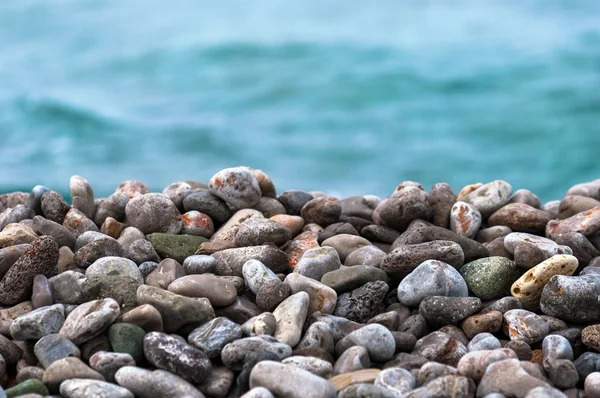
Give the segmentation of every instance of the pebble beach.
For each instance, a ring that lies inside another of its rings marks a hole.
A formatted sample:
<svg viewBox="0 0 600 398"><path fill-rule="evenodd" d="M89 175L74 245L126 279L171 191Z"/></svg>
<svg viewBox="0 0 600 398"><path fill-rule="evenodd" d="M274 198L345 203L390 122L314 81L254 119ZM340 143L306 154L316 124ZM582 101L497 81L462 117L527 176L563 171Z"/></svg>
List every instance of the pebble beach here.
<svg viewBox="0 0 600 398"><path fill-rule="evenodd" d="M126 180L107 198L95 198L93 186L82 176L70 177L70 198L39 184L30 191L0 194L0 397L198 398L205 397L282 398L405 398L600 397L600 180L574 185L558 200L542 203L533 191L513 189L509 181L498 180L467 185L456 193L446 182L427 187L412 181L400 182L385 199L373 195L336 198L323 193L292 190L278 192L272 179L261 170L240 166L220 170L208 181L179 181L153 193L143 181Z"/></svg>

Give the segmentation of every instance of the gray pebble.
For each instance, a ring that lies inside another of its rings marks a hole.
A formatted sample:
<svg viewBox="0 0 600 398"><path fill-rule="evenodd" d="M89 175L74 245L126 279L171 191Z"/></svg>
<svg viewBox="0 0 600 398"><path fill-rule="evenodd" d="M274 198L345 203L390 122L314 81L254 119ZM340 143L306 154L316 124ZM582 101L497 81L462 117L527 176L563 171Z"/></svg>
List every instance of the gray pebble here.
<svg viewBox="0 0 600 398"><path fill-rule="evenodd" d="M183 263L183 267L188 275L195 274L214 273L217 263L216 259L214 257L206 255L193 255L186 258Z"/></svg>
<svg viewBox="0 0 600 398"><path fill-rule="evenodd" d="M204 398L204 395L193 386L182 378L170 372L162 370L156 370L152 371L132 366L125 366L117 371L115 378L118 384L132 392L137 398L154 398L158 397L183 398Z"/></svg>
<svg viewBox="0 0 600 398"><path fill-rule="evenodd" d="M209 216L216 225L221 225L230 219L232 212L224 201L217 196L207 191L197 191L199 192L194 192L186 196L183 200L183 207L186 212L193 211L197 211Z"/></svg>
<svg viewBox="0 0 600 398"><path fill-rule="evenodd" d="M182 226L181 215L171 200L166 196L162 194L150 193L133 198L127 204L125 209L126 213L126 218L128 225L136 227L144 234L150 234L155 232L176 234L181 230Z"/></svg>
<svg viewBox="0 0 600 398"><path fill-rule="evenodd" d="M393 251L386 255L381 264L381 268L392 275L400 279L404 277L415 270L417 266L428 260L437 260L451 265L455 268L459 268L464 263L464 254L462 248L456 243L451 241L438 240L434 241L400 246L394 249Z"/></svg>
<svg viewBox="0 0 600 398"><path fill-rule="evenodd" d="M18 317L13 321L10 327L10 333L14 340L38 340L44 336L58 332L61 328L65 320L64 306L60 304L39 308Z"/></svg>
<svg viewBox="0 0 600 398"><path fill-rule="evenodd" d="M345 293L339 296L335 310L334 315L346 318L353 321L361 323L366 323L369 319L377 314L380 305L383 301L387 294L389 287L385 282L381 281L366 282L367 283L351 292Z"/></svg>
<svg viewBox="0 0 600 398"><path fill-rule="evenodd" d="M34 352L37 359L44 368L49 367L51 363L57 360L69 357L75 357L79 358L81 356L80 349L68 339L58 334L51 334L45 336L38 340L34 347Z"/></svg>
<svg viewBox="0 0 600 398"><path fill-rule="evenodd" d="M384 326L376 324L369 324L349 334L338 342L335 347L335 351L337 355L341 355L345 350L353 346L357 345L365 347L369 353L370 359L375 362L383 362L389 360L393 355L395 351L395 341L393 335Z"/></svg>
<svg viewBox="0 0 600 398"><path fill-rule="evenodd" d="M119 369L125 366L134 366L136 365L135 361L131 355L127 353L122 353L102 351L98 351L89 358L89 363L91 368L103 375L106 380L110 382L115 382L114 376Z"/></svg>
<svg viewBox="0 0 600 398"><path fill-rule="evenodd" d="M273 392L278 396L295 397L308 397L312 396L326 398L334 398L337 396L335 388L328 381L305 370L295 367L272 361L262 361L254 367L250 376L250 387L264 387Z"/></svg>
<svg viewBox="0 0 600 398"><path fill-rule="evenodd" d="M161 260L159 256L152 245L148 240L144 239L140 239L133 242L129 247L125 254L125 257L133 261L137 264L141 264L148 261L155 262L160 262Z"/></svg>
<svg viewBox="0 0 600 398"><path fill-rule="evenodd" d="M125 218L125 210L126 206L129 201L129 197L123 193L118 192L109 196L105 199L102 199L97 203L96 212L92 220L98 225L102 225L109 217L117 221L123 221Z"/></svg>
<svg viewBox="0 0 600 398"><path fill-rule="evenodd" d="M221 351L225 345L242 337L242 330L239 325L222 316L209 321L196 329L188 335L188 342L195 347L205 352L209 358L219 357Z"/></svg>
<svg viewBox="0 0 600 398"><path fill-rule="evenodd" d="M339 269L341 265L340 258L334 247L320 247L305 251L295 267L293 271L302 275L319 281L326 273Z"/></svg>
<svg viewBox="0 0 600 398"><path fill-rule="evenodd" d="M67 338L76 344L80 344L98 335L108 328L117 318L120 314L119 304L112 298L91 301L80 305L68 315L60 331L60 335Z"/></svg>

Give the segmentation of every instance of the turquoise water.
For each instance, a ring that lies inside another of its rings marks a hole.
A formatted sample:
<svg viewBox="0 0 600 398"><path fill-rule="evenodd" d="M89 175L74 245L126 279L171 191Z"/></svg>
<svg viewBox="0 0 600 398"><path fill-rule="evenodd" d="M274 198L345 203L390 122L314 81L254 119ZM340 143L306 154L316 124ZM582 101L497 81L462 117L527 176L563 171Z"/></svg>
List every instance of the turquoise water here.
<svg viewBox="0 0 600 398"><path fill-rule="evenodd" d="M305 0L296 3L280 1L193 1L7 0L0 2L0 192L29 189L39 183L66 192L70 174L84 175L93 185L98 196L109 194L124 179L141 179L157 191L172 181L187 179L206 181L221 168L244 164L265 170L279 189L323 190L338 196L371 193L386 197L401 180L417 180L428 187L437 181L449 182L457 191L466 184L504 178L518 188L530 188L544 200L560 198L570 185L600 177L600 1L518 1L491 0L354 2Z"/></svg>

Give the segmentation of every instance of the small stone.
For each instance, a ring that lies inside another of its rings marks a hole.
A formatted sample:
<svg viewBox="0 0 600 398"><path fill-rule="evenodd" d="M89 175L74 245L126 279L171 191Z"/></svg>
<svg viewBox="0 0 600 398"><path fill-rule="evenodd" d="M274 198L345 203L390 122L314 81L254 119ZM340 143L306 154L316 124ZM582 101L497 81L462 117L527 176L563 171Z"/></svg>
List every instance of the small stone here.
<svg viewBox="0 0 600 398"><path fill-rule="evenodd" d="M250 389L246 394L245 394L240 398L275 398L275 396L267 389L263 387L258 387Z"/></svg>
<svg viewBox="0 0 600 398"><path fill-rule="evenodd" d="M366 282L367 283L351 292L340 295L335 308L334 315L343 317L356 322L365 323L378 312L378 307L383 301L389 290L389 286L383 281Z"/></svg>
<svg viewBox="0 0 600 398"><path fill-rule="evenodd" d="M206 238L210 238L214 233L214 225L212 219L207 215L203 213L193 210L185 213L182 216L182 228L181 233L186 235L201 236Z"/></svg>
<svg viewBox="0 0 600 398"><path fill-rule="evenodd" d="M145 278L145 284L151 286L157 287L165 289L177 280L186 276L184 268L175 259L167 258L159 263L158 267Z"/></svg>
<svg viewBox="0 0 600 398"><path fill-rule="evenodd" d="M496 333L502 328L503 314L499 311L488 311L488 312L472 315L466 318L463 322L461 326L467 337L470 339L482 333Z"/></svg>
<svg viewBox="0 0 600 398"><path fill-rule="evenodd" d="M66 380L73 379L91 379L104 381L104 377L99 373L90 368L78 358L74 357L67 357L53 362L45 371L43 377L43 383L47 386L50 391L58 391L61 383Z"/></svg>
<svg viewBox="0 0 600 398"><path fill-rule="evenodd" d="M520 300L523 305L527 308L534 308L538 307L541 295L545 286L554 275L572 275L578 267L578 260L572 255L555 255L532 268L523 274L511 287L511 294Z"/></svg>
<svg viewBox="0 0 600 398"><path fill-rule="evenodd" d="M390 391L396 395L394 396L401 396L404 394L409 392L415 388L416 384L415 377L407 370L400 368L390 368L384 370L378 374L375 380L374 385Z"/></svg>
<svg viewBox="0 0 600 398"><path fill-rule="evenodd" d="M168 233L172 234L179 233L182 227L181 215L174 204L166 195L154 193L149 193L132 198L127 204L125 210L128 225L136 227L144 234L161 233Z"/></svg>
<svg viewBox="0 0 600 398"><path fill-rule="evenodd" d="M188 342L193 346L205 352L209 358L214 358L220 356L222 349L229 343L242 337L242 330L240 326L226 318L222 317L218 317L210 321L195 329L188 337Z"/></svg>
<svg viewBox="0 0 600 398"><path fill-rule="evenodd" d="M344 262L347 256L354 251L362 247L372 245L367 239L358 236L347 234L339 234L341 235L336 235L322 242L322 247L333 247L338 253L341 262Z"/></svg>
<svg viewBox="0 0 600 398"><path fill-rule="evenodd" d="M451 209L449 222L450 230L463 236L470 238L474 238L480 227L482 222L482 218L481 214L477 208L465 202L460 201L453 204Z"/></svg>
<svg viewBox="0 0 600 398"><path fill-rule="evenodd" d="M52 305L53 301L53 297L48 279L43 275L39 274L34 277L33 281L32 294L32 302L33 308L39 308Z"/></svg>
<svg viewBox="0 0 600 398"><path fill-rule="evenodd" d="M509 202L512 194L512 189L511 185L504 181L500 180L495 180L476 189L459 200L461 200L473 206L479 210L484 220Z"/></svg>
<svg viewBox="0 0 600 398"><path fill-rule="evenodd" d="M365 347L369 353L370 359L375 362L384 362L390 359L393 355L395 351L395 341L391 332L387 330L384 326L376 324L369 324L349 334L338 342L335 347L336 355L341 355L344 351L353 346L357 345Z"/></svg>
<svg viewBox="0 0 600 398"><path fill-rule="evenodd" d="M249 337L236 340L226 345L221 352L221 360L225 366L232 370L237 371L242 369L245 363L258 353L270 353L275 355L280 361L292 355L292 350L290 346L279 342L272 336L264 336Z"/></svg>
<svg viewBox="0 0 600 398"><path fill-rule="evenodd" d="M168 285L168 290L174 293L189 297L206 297L214 307L225 307L233 303L237 297L237 291L233 283L224 279L211 274L203 274L201 275L191 275L180 277Z"/></svg>
<svg viewBox="0 0 600 398"><path fill-rule="evenodd" d="M307 202L302 208L300 214L306 224L313 223L323 226L326 226L337 222L341 216L342 210L340 202L338 199L330 197L317 197Z"/></svg>
<svg viewBox="0 0 600 398"><path fill-rule="evenodd" d="M561 220L571 217L579 213L587 211L592 209L592 208L600 206L600 201L590 197L578 195L567 195L560 202L558 209L558 219Z"/></svg>
<svg viewBox="0 0 600 398"><path fill-rule="evenodd" d="M31 246L30 244L22 244L20 245L10 246L0 249L0 280L6 273L10 268Z"/></svg>
<svg viewBox="0 0 600 398"><path fill-rule="evenodd" d="M461 342L442 332L438 331L429 334L417 341L412 353L414 355L418 355L430 361L433 361L452 366L456 366L461 358L468 352L466 347Z"/></svg>
<svg viewBox="0 0 600 398"><path fill-rule="evenodd" d="M216 310L216 315L218 316L225 317L239 324L242 324L251 318L260 314L261 310L258 306L251 301L243 295L238 297L234 303L227 307L221 308Z"/></svg>
<svg viewBox="0 0 600 398"><path fill-rule="evenodd" d="M586 397L593 397L600 396L600 372L594 372L587 376L585 382L584 389Z"/></svg>
<svg viewBox="0 0 600 398"><path fill-rule="evenodd" d="M23 350L16 345L13 341L8 339L1 334L0 335L0 356L4 357L4 362L8 365L12 365L16 363L23 355Z"/></svg>
<svg viewBox="0 0 600 398"><path fill-rule="evenodd" d="M372 266L376 267L380 267L381 264L386 255L384 251L375 246L371 245L369 246L365 246L361 248L354 251L347 256L344 264L347 266L351 266L363 264Z"/></svg>
<svg viewBox="0 0 600 398"><path fill-rule="evenodd" d="M441 326L451 324L457 324L464 319L481 309L482 306L480 298L470 297L457 297L435 296L430 296L421 301L419 308L419 314L425 318L428 323L433 326Z"/></svg>
<svg viewBox="0 0 600 398"><path fill-rule="evenodd" d="M483 397L494 392L503 394L504 396L525 397L529 391L537 387L552 388L548 383L531 375L523 368L518 359L507 359L502 361L496 362L488 366L477 389L477 397Z"/></svg>
<svg viewBox="0 0 600 398"><path fill-rule="evenodd" d="M67 398L84 398L92 396L99 398L134 398L134 396L129 390L104 381L83 379L64 380L60 385L60 391L61 395Z"/></svg>
<svg viewBox="0 0 600 398"><path fill-rule="evenodd" d="M600 354L588 351L583 353L574 361L580 380L585 380L591 373L600 371Z"/></svg>
<svg viewBox="0 0 600 398"><path fill-rule="evenodd" d="M501 343L495 336L488 332L483 332L471 337L473 338L471 340L468 344L467 347L470 353L471 352L485 350L494 350L502 347Z"/></svg>
<svg viewBox="0 0 600 398"><path fill-rule="evenodd" d="M114 352L129 354L134 359L136 363L141 363L144 359L143 346L143 342L146 332L138 325L126 323L115 323L108 328L108 337L111 346Z"/></svg>
<svg viewBox="0 0 600 398"><path fill-rule="evenodd" d="M318 376L314 375L307 371L293 366L287 365L272 361L262 361L255 366L252 371L250 377L250 387L265 387L279 396L294 397L307 397L312 396L326 398L334 398L337 396L336 391L332 384Z"/></svg>
<svg viewBox="0 0 600 398"><path fill-rule="evenodd" d="M69 357L75 357L79 358L81 354L79 349L69 340L57 334L51 334L43 337L34 345L34 352L37 359L44 368L48 368L54 361Z"/></svg>
<svg viewBox="0 0 600 398"><path fill-rule="evenodd" d="M80 345L81 349L81 359L86 362L89 362L89 359L96 353L102 351L111 351L110 342L108 338L105 334L100 334L100 335L92 339L85 342Z"/></svg>
<svg viewBox="0 0 600 398"><path fill-rule="evenodd" d="M396 192L391 196L380 203L375 210L373 218L375 222L376 213L381 221L376 224L387 226L395 229L399 231L405 230L412 220L418 219L429 220L432 215L432 209L428 201L426 192L414 186L409 186Z"/></svg>
<svg viewBox="0 0 600 398"><path fill-rule="evenodd" d="M43 377L44 369L36 366L26 366L20 369L19 368L16 378L16 382L19 383L31 379L37 379L41 381Z"/></svg>
<svg viewBox="0 0 600 398"><path fill-rule="evenodd" d="M305 252L311 249L318 248L320 247L318 241L318 233L311 231L305 231L298 235L290 242L286 246L285 252L288 257L288 263L289 269L294 270L297 264ZM317 225L315 224L309 224L312 225Z"/></svg>
<svg viewBox="0 0 600 398"><path fill-rule="evenodd" d="M124 276L132 278L139 283L145 283L137 265L131 260L121 257L108 256L110 257L104 257L97 260L86 269L85 275L87 278L107 276Z"/></svg>
<svg viewBox="0 0 600 398"><path fill-rule="evenodd" d="M249 337L261 335L268 335L272 336L274 334L276 327L276 320L273 314L268 312L265 312L261 314L249 319L245 323L241 325L242 334Z"/></svg>
<svg viewBox="0 0 600 398"><path fill-rule="evenodd" d="M309 295L302 291L292 295L279 304L273 312L277 324L274 336L277 340L292 347L296 346L301 339L303 326L307 316L309 303Z"/></svg>
<svg viewBox="0 0 600 398"><path fill-rule="evenodd" d="M129 226L123 230L121 234L118 239L118 241L126 252L128 251L133 243L139 240L145 240L146 238L144 234L138 229L134 227Z"/></svg>
<svg viewBox="0 0 600 398"><path fill-rule="evenodd" d="M95 276L88 278L82 280L81 295L82 301L91 301L99 299L112 298L119 304L121 311L128 311L137 305L136 291L140 284L138 280L128 276Z"/></svg>
<svg viewBox="0 0 600 398"><path fill-rule="evenodd" d="M96 210L96 206L94 200L94 195L92 187L86 179L79 176L75 175L70 178L70 190L73 206L76 209L82 212L87 217L92 219Z"/></svg>
<svg viewBox="0 0 600 398"><path fill-rule="evenodd" d="M157 368L169 371L193 383L200 383L204 381L212 369L212 364L204 352L189 345L184 341L166 334L158 332L150 332L144 337L143 344L144 354L147 360Z"/></svg>
<svg viewBox="0 0 600 398"><path fill-rule="evenodd" d="M53 191L48 191L43 193L41 197L41 208L43 216L47 219L53 221L57 223L62 224L64 220L66 215L72 207L67 204L62 195L57 192Z"/></svg>
<svg viewBox="0 0 600 398"><path fill-rule="evenodd" d="M13 387L5 391L6 395L5 396L10 398L15 397L23 397L27 395L33 395L46 396L50 394L43 382L37 379L30 379L20 383Z"/></svg>
<svg viewBox="0 0 600 398"><path fill-rule="evenodd" d="M124 255L124 250L117 240L108 236L104 236L100 239L97 239L87 244L76 251L73 259L76 266L82 268L86 268L93 264L98 259L111 256L120 257Z"/></svg>
<svg viewBox="0 0 600 398"><path fill-rule="evenodd" d="M428 200L432 209L432 221L434 225L444 228L448 228L449 224L449 216L453 205L457 199L449 184L443 183L437 183L431 187L428 196Z"/></svg>
<svg viewBox="0 0 600 398"><path fill-rule="evenodd" d="M107 217L103 223L101 224L100 231L102 233L113 238L118 239L123 231L126 227L124 224L111 217Z"/></svg>
<svg viewBox="0 0 600 398"><path fill-rule="evenodd" d="M543 340L549 332L549 326L540 316L532 312L525 310L517 309L515 310L511 310L504 313L504 320L507 333L511 340L520 340L530 344Z"/></svg>
<svg viewBox="0 0 600 398"><path fill-rule="evenodd" d="M108 381L114 383L115 381L114 376L119 369L125 366L135 366L135 361L132 356L126 353L99 351L92 355L89 360L90 367L101 374Z"/></svg>
<svg viewBox="0 0 600 398"><path fill-rule="evenodd" d="M119 222L125 220L125 210L126 206L129 201L129 197L123 193L115 193L97 202L95 214L92 218L96 225L101 225L105 223L107 219L111 218L115 221Z"/></svg>
<svg viewBox="0 0 600 398"><path fill-rule="evenodd" d="M40 274L45 275L49 275L55 270L58 259L58 246L55 240L48 236L42 236L34 241L31 247L13 264L0 281L0 305L13 305L23 301L31 295L33 281L36 275Z"/></svg>
<svg viewBox="0 0 600 398"><path fill-rule="evenodd" d="M231 218L231 211L225 202L217 196L207 191L199 191L188 194L184 199L182 203L183 207L186 212L197 211L208 216L216 225L221 225Z"/></svg>
<svg viewBox="0 0 600 398"><path fill-rule="evenodd" d="M294 272L299 274L319 281L327 272L335 271L341 267L341 263L339 255L335 248L326 246L307 250L303 253L300 259L294 267Z"/></svg>
<svg viewBox="0 0 600 398"><path fill-rule="evenodd" d="M300 215L301 210L306 203L313 199L313 195L306 192L295 190L290 190L282 193L277 199L282 203L286 210L287 214L294 215Z"/></svg>
<svg viewBox="0 0 600 398"><path fill-rule="evenodd" d="M149 261L159 263L161 260L151 243L151 242L145 239L139 239L130 244L128 249L125 253L125 257L133 261L137 264L141 264Z"/></svg>
<svg viewBox="0 0 600 398"><path fill-rule="evenodd" d="M402 280L397 290L398 299L403 305L410 306L418 306L421 301L427 297L434 296L468 297L468 291L467 286L463 278L455 268L447 264L437 260L426 260L421 264L412 272Z"/></svg>
<svg viewBox="0 0 600 398"><path fill-rule="evenodd" d="M232 206L239 209L248 208L252 207L258 203L261 196L261 192L257 177L251 170L241 167L227 168L220 171L211 178L208 185L210 192L219 197Z"/></svg>
<svg viewBox="0 0 600 398"><path fill-rule="evenodd" d="M277 199L269 197L263 197L259 201L254 207L254 208L262 213L264 217L269 218L278 215L285 215L286 213L285 207L280 203Z"/></svg>
<svg viewBox="0 0 600 398"><path fill-rule="evenodd" d="M333 368L333 375L337 375L349 373L369 368L371 365L369 354L366 348L361 346L352 346L344 351L339 357Z"/></svg>
<svg viewBox="0 0 600 398"><path fill-rule="evenodd" d="M38 236L32 228L22 223L12 223L5 226L0 233L0 248L18 245L31 243L36 240Z"/></svg>
<svg viewBox="0 0 600 398"><path fill-rule="evenodd" d="M143 398L170 397L168 398L204 398L204 395L193 386L182 378L170 372L162 370L156 370L152 371L132 366L125 366L118 370L115 376L117 383L121 386L132 392L136 397Z"/></svg>
<svg viewBox="0 0 600 398"><path fill-rule="evenodd" d="M473 261L460 268L460 273L464 279L470 291L483 300L489 300L501 297L506 296L510 290L510 286L517 277L516 268L515 264L509 259L504 257L489 257Z"/></svg>
<svg viewBox="0 0 600 398"><path fill-rule="evenodd" d="M575 232L579 232L586 236L592 235L600 229L600 205L587 211L576 214L564 220L552 220L547 223L545 234L550 238L554 238L564 233Z"/></svg>
<svg viewBox="0 0 600 398"><path fill-rule="evenodd" d="M524 189L518 189L513 195L509 202L510 203L523 203L533 207L537 209L541 208L541 202L539 198L535 194L528 190Z"/></svg>
<svg viewBox="0 0 600 398"><path fill-rule="evenodd" d="M457 369L453 367L445 365L435 362L426 362L418 371L416 385L422 386L426 385L430 382L441 377L452 375L457 375L458 373Z"/></svg>
<svg viewBox="0 0 600 398"><path fill-rule="evenodd" d="M413 271L419 265L428 260L437 260L449 264L458 269L463 265L464 259L464 254L462 248L456 243L451 241L435 240L435 241L399 246L386 255L381 264L381 268L393 276L401 279Z"/></svg>
<svg viewBox="0 0 600 398"><path fill-rule="evenodd" d="M186 258L194 254L198 248L202 243L207 241L207 239L201 236L183 235L175 235L171 233L153 233L147 236L148 239L160 257L164 259L169 258L173 259L182 264Z"/></svg>
<svg viewBox="0 0 600 398"><path fill-rule="evenodd" d="M121 321L125 323L129 323L137 325L143 328L146 332L157 331L162 332L163 328L162 317L159 311L151 305L147 304L143 304L129 311L122 315Z"/></svg>
<svg viewBox="0 0 600 398"><path fill-rule="evenodd" d="M257 260L266 265L274 272L284 272L288 270L288 259L286 254L282 251L275 247L267 245L257 246L228 249L217 252L212 255L217 261L215 272L218 275L236 276L243 277L242 269L244 264L249 260Z"/></svg>
<svg viewBox="0 0 600 398"><path fill-rule="evenodd" d="M76 239L74 235L62 225L47 219L41 216L35 216L33 219L33 229L38 236L47 235L52 236L56 241L58 243L59 247L66 246L72 249L75 245Z"/></svg>
<svg viewBox="0 0 600 398"><path fill-rule="evenodd" d="M50 191L50 189L42 185L36 185L32 190L27 200L27 206L33 210L37 214L42 214L41 205L41 198L44 193Z"/></svg>
<svg viewBox="0 0 600 398"><path fill-rule="evenodd" d="M274 311L276 307L291 295L291 290L289 285L283 283L279 280L269 280L263 283L258 292L255 299L256 305L260 310L269 312Z"/></svg>
<svg viewBox="0 0 600 398"><path fill-rule="evenodd" d="M242 266L242 274L246 285L254 294L258 294L258 292L263 285L269 281L280 281L276 274L261 262L257 260L249 260Z"/></svg>
<svg viewBox="0 0 600 398"><path fill-rule="evenodd" d="M189 183L185 182L174 182L163 189L162 194L166 195L180 211L183 210L183 202L186 196L187 196L193 192L193 188Z"/></svg>
<svg viewBox="0 0 600 398"><path fill-rule="evenodd" d="M202 298L191 298L183 296L154 287L142 285L137 290L138 305L149 304L156 308L162 316L164 330L167 334L174 332L184 325L202 323L215 317L214 311L208 299Z"/></svg>
<svg viewBox="0 0 600 398"><path fill-rule="evenodd" d="M306 292L309 296L309 302L308 315L318 311L322 313L329 314L333 313L336 307L338 297L336 291L321 282L294 272L287 275L284 282L289 285L291 294L295 294L301 291Z"/></svg>
<svg viewBox="0 0 600 398"><path fill-rule="evenodd" d="M296 350L313 348L317 349L321 349L333 356L334 350L334 338L332 328L326 323L317 321L310 325L304 334L301 340L296 347Z"/></svg>
<svg viewBox="0 0 600 398"><path fill-rule="evenodd" d="M278 246L280 246L292 238L291 230L281 224L266 218L254 218L246 221L241 224L235 236L235 241L238 247L253 246L258 246L266 243L271 242Z"/></svg>
<svg viewBox="0 0 600 398"><path fill-rule="evenodd" d="M183 266L187 275L195 274L214 273L217 263L216 259L214 257L206 255L193 255L188 257L183 261Z"/></svg>
<svg viewBox="0 0 600 398"><path fill-rule="evenodd" d="M480 382L487 368L490 364L508 359L515 358L516 360L516 356L510 349L496 349L494 350L485 350L470 352L463 356L458 363L457 368L459 374L470 378L477 383Z"/></svg>
<svg viewBox="0 0 600 398"><path fill-rule="evenodd" d="M548 281L542 291L542 295L540 301L540 306L543 313L558 318L567 322L585 323L600 322L600 306L598 306L598 296L600 296L600 275L596 274L588 274L579 276L569 276L555 275Z"/></svg>
<svg viewBox="0 0 600 398"><path fill-rule="evenodd" d="M499 225L506 226L517 232L537 233L541 234L544 232L546 225L551 219L550 215L544 211L523 203L512 203L504 206L492 214L489 218L487 224L492 227Z"/></svg>
<svg viewBox="0 0 600 398"><path fill-rule="evenodd" d="M317 376L321 377L325 379L331 377L333 369L332 364L324 360L317 358L313 357L299 356L293 356L284 359L282 363L286 365L290 365L309 372Z"/></svg>
<svg viewBox="0 0 600 398"><path fill-rule="evenodd" d="M360 217L367 220L371 221L373 212L379 203L380 199L376 197L372 196L353 196L340 200L340 204L342 209L342 215Z"/></svg>
<svg viewBox="0 0 600 398"><path fill-rule="evenodd" d="M99 232L99 230L95 223L90 219L85 216L85 214L72 207L66 215L62 224L65 228L71 232L76 238L82 234L88 231Z"/></svg>
<svg viewBox="0 0 600 398"><path fill-rule="evenodd" d="M326 273L321 279L321 282L335 290L339 294L347 292L357 288L368 282L375 281L382 281L386 282L389 280L385 271L375 267L363 265L358 265L350 267L343 267L337 270Z"/></svg>
<svg viewBox="0 0 600 398"><path fill-rule="evenodd" d="M587 237L580 233L576 232L567 233L561 234L555 238L556 243L570 247L573 251L573 255L578 259L580 265L588 265L593 258L600 256L600 252Z"/></svg>
<svg viewBox="0 0 600 398"><path fill-rule="evenodd" d="M476 236L476 241L483 243L487 242L491 242L500 237L503 237L513 232L508 226L497 226L480 229Z"/></svg>
<svg viewBox="0 0 600 398"><path fill-rule="evenodd" d="M10 333L14 340L26 340L28 339L37 340L49 334L57 333L61 328L65 320L64 307L61 303L55 305L39 308L18 317L13 321L10 327Z"/></svg>
<svg viewBox="0 0 600 398"><path fill-rule="evenodd" d="M292 233L292 237L294 237L301 233L304 226L304 220L302 217L284 214L278 214L270 217L271 220L279 223L288 228Z"/></svg>
<svg viewBox="0 0 600 398"><path fill-rule="evenodd" d="M120 315L119 305L114 299L108 298L106 299L96 300L80 305L68 315L60 331L60 335L67 338L76 344L80 344L98 335L108 328L116 319Z"/></svg>

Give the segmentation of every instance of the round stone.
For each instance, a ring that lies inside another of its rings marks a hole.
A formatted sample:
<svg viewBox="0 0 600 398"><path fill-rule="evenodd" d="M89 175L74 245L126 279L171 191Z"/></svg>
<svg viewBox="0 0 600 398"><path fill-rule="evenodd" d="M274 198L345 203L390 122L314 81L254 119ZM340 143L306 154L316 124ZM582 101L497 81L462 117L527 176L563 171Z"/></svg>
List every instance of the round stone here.
<svg viewBox="0 0 600 398"><path fill-rule="evenodd" d="M463 278L455 268L445 263L435 260L427 260L420 265L404 279L403 279L398 287L397 292L398 299L403 305L410 306L418 306L421 301L427 297L434 296L441 296L464 297L468 296L468 288Z"/></svg>
<svg viewBox="0 0 600 398"><path fill-rule="evenodd" d="M479 259L462 266L459 271L466 283L470 291L483 300L490 300L505 296L509 293L511 285L518 275L515 264L508 258L496 256Z"/></svg>
<svg viewBox="0 0 600 398"><path fill-rule="evenodd" d="M208 185L210 192L219 197L232 206L239 209L247 208L251 208L259 202L261 196L261 192L258 180L252 171L243 167L236 167L234 168L226 168L216 173L210 180Z"/></svg>
<svg viewBox="0 0 600 398"><path fill-rule="evenodd" d="M181 216L175 205L166 195L154 193L150 193L135 197L128 202L125 209L127 224L136 227L144 234L150 234L156 232L177 234L181 230L182 226Z"/></svg>

